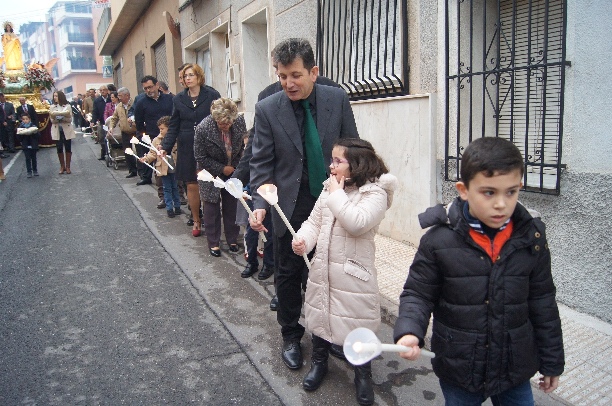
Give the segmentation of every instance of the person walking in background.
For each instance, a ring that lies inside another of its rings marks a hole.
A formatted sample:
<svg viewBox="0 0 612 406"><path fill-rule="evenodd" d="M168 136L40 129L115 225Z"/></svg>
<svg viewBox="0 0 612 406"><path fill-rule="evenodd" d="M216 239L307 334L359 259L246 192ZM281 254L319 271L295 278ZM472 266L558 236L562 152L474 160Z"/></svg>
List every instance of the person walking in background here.
<svg viewBox="0 0 612 406"><path fill-rule="evenodd" d="M71 174L71 168L70 170L72 152L71 151L71 140L75 138L75 132L71 122L71 107L62 91L57 91L53 93L53 103L50 108L49 115L52 123L51 132L52 139L56 141L56 148L60 164L60 169L59 174Z"/></svg>
<svg viewBox="0 0 612 406"><path fill-rule="evenodd" d="M551 259L543 222L517 201L522 185L525 163L518 148L510 141L496 137L484 137L472 141L463 152L461 163L461 180L455 184L459 197L447 206L437 205L418 216L422 228L431 227L422 238L400 297L399 315L394 328L394 339L399 344L409 347L412 351L400 353L401 357L412 360L419 357L432 312L433 316L432 351L436 354L431 365L438 378L447 405L480 405L489 397L494 405L535 405L530 380L539 371L542 375L539 387L548 394L557 388L564 365L564 351L561 325L551 270Z"/></svg>
<svg viewBox="0 0 612 406"><path fill-rule="evenodd" d="M0 107L4 113L4 120L1 124L2 143L4 144L4 148L8 150L9 153L15 153L15 124L17 120L16 112L13 103L7 102L4 93L0 93Z"/></svg>
<svg viewBox="0 0 612 406"><path fill-rule="evenodd" d="M92 88L87 91L86 97L83 99L82 106L82 112L84 120L83 126L88 128L82 128L87 132L91 132L91 128L89 128L91 125L90 121L93 110L93 104L95 97L95 89Z"/></svg>
<svg viewBox="0 0 612 406"><path fill-rule="evenodd" d="M26 97L20 97L19 100L20 104L16 110L17 118L20 122L21 116L22 118L23 113L27 113L30 118L31 122L34 126L38 127L39 125L37 114L33 105L26 103Z"/></svg>
<svg viewBox="0 0 612 406"><path fill-rule="evenodd" d="M256 231L266 231L263 222L270 207L255 190L264 183L273 183L278 187L279 205L294 229L298 229L308 217L322 189L322 183L327 177L326 163L331 159L332 146L340 138L359 138L352 110L346 93L341 89L315 84L318 73L313 50L307 40L292 38L279 43L273 50L273 60L284 91L271 95L255 105L255 131L250 164L255 220L250 219L251 227ZM282 358L288 369L300 369L303 362L300 341L305 329L299 322L302 305L302 288L305 283L307 268L303 258L295 254L291 247L292 236L276 211L272 211L272 215L277 253L277 287L278 304L277 319L280 325L283 339Z"/></svg>
<svg viewBox="0 0 612 406"><path fill-rule="evenodd" d="M21 144L25 157L27 176L29 179L33 176L39 176L37 168L37 161L38 141L40 136L39 129L32 122L29 115L26 113L22 113L20 120L20 124L17 130L17 135Z"/></svg>
<svg viewBox="0 0 612 406"><path fill-rule="evenodd" d="M158 83L160 91L165 94L172 96L174 96L174 94L169 90L168 86L165 82L161 81L158 82Z"/></svg>
<svg viewBox="0 0 612 406"><path fill-rule="evenodd" d="M123 86L117 92L117 96L119 101L109 121L109 133L113 134L116 127L118 127L121 132L122 149L131 148L130 140L136 134L136 125L132 119L133 113L133 108L132 101L129 90ZM125 158L128 169L128 174L126 178L137 177L137 172L136 157L126 154Z"/></svg>
<svg viewBox="0 0 612 406"><path fill-rule="evenodd" d="M313 351L310 370L303 380L303 388L311 392L320 386L328 370L328 355L332 343L343 344L346 337L355 328L364 327L374 331L378 330L381 321L379 292L375 262L375 246L374 239L379 226L392 202L394 192L398 184L397 178L390 174L383 160L378 156L369 142L361 139L341 139L333 147L330 167L331 176L324 183L323 190L309 217L297 232L297 236L292 242L293 250L298 256L317 248L308 277L304 308L306 327L312 334ZM371 376L371 361L363 365L355 366L356 401L361 405L370 405L375 402Z"/></svg>
<svg viewBox="0 0 612 406"><path fill-rule="evenodd" d="M162 154L154 151L150 150L148 154L140 159L143 162L151 163L155 161L155 168L160 171L159 178L162 180L166 211L168 217L172 218L183 213L180 207L181 206L178 187L174 174L174 172L162 158ZM158 120L157 124L159 128L159 135L152 140L152 145L157 151L161 151L161 144L167 133L170 120L170 116L163 116ZM176 146L171 154L166 157L171 166L175 167L176 150Z"/></svg>
<svg viewBox="0 0 612 406"><path fill-rule="evenodd" d="M151 139L159 135L159 130L156 123L161 117L171 115L173 107L172 104L172 97L160 92L157 79L153 76L147 75L140 80L146 95L135 104L134 111L137 133L137 138L140 140L143 134L149 135ZM143 164L139 164L139 168L141 179L136 185L141 185L152 184L152 177L153 173L152 169ZM148 152L148 148L137 143L136 149L139 156L142 156Z"/></svg>
<svg viewBox="0 0 612 406"><path fill-rule="evenodd" d="M196 127L194 143L194 155L198 171L205 169L214 177L218 177L225 181L231 176L240 159L244 146L243 139L246 133L246 124L243 116L238 114L237 105L230 98L220 98L212 102L211 109L211 114L207 117ZM215 187L212 182L205 182L199 181L200 196L203 203L203 219L210 256L221 257L220 243L222 218L226 239L230 252L234 254L238 252L237 240L239 232L239 226L235 223L236 217L236 200L227 190Z"/></svg>
<svg viewBox="0 0 612 406"><path fill-rule="evenodd" d="M106 149L106 144L104 141L105 135L102 126L104 123L104 114L106 106L110 101L109 91L107 85L103 85L99 87L100 96L95 99L93 103L92 117L91 124L97 127L97 133L98 135L97 140L100 144L101 149L100 152L100 156L99 160L104 160L107 152Z"/></svg>
<svg viewBox="0 0 612 406"><path fill-rule="evenodd" d="M169 155L175 143L177 144L177 156L176 177L186 185L188 202L193 220L192 236L196 237L201 235L200 203L200 194L197 179L197 169L194 154L194 146L195 128L205 118L210 115L212 102L221 97L218 91L204 84L204 72L198 64L186 64L181 73L186 88L173 98L173 108L169 131L162 143L162 149Z"/></svg>

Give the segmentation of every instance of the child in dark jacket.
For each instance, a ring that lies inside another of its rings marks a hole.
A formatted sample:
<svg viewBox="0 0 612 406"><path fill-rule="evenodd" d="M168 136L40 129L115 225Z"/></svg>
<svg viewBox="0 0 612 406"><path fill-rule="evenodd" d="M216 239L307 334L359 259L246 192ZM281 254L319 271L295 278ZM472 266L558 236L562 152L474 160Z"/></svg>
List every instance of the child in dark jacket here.
<svg viewBox="0 0 612 406"><path fill-rule="evenodd" d="M27 176L29 179L33 176L39 176L37 169L37 159L36 155L38 150L39 129L32 123L31 118L28 113L23 113L20 118L21 119L21 123L17 129L17 135L20 140L25 157L26 164Z"/></svg>
<svg viewBox="0 0 612 406"><path fill-rule="evenodd" d="M434 317L431 349L436 355L431 364L438 377L447 405L480 405L489 397L494 404L534 405L530 379L538 370L542 375L538 386L547 393L554 391L564 367L564 354L561 327L551 269L551 259L543 222L518 202L518 194L522 184L524 164L520 151L510 142L501 138L485 137L474 141L466 148L461 161L461 180L456 186L460 196L447 207L440 205L429 209L418 217L423 228L433 226L422 238L400 298L399 316L394 329L396 343L412 348L411 352L399 354L405 359L415 359L419 356L432 312Z"/></svg>

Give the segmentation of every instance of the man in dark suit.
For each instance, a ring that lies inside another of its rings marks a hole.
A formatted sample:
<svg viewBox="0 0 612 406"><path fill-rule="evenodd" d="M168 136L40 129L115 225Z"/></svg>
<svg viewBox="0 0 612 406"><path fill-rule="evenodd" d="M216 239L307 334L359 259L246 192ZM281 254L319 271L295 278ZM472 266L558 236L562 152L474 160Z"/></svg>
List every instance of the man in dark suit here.
<svg viewBox="0 0 612 406"><path fill-rule="evenodd" d="M16 114L19 120L23 113L27 113L30 116L32 124L38 128L39 124L37 114L33 105L26 103L26 97L20 97L19 99L20 105L17 107Z"/></svg>
<svg viewBox="0 0 612 406"><path fill-rule="evenodd" d="M105 135L102 127L104 124L104 112L106 105L110 100L109 91L107 85L103 85L99 87L100 96L94 99L93 103L92 118L91 125L96 125L98 129L98 141L101 147L100 156L99 160L104 160L107 152L106 149Z"/></svg>
<svg viewBox="0 0 612 406"><path fill-rule="evenodd" d="M277 186L279 199L278 204L289 220L293 228L297 230L308 217L321 191L333 145L340 138L359 137L347 94L342 89L315 84L318 73L313 51L308 41L301 39L288 39L277 45L273 51L273 58L283 91L272 95L257 103L255 109L255 128L250 165L255 218L249 222L255 231L262 231L264 218L270 207L256 191L261 184L272 183ZM289 369L300 369L303 361L300 342L305 330L299 322L302 305L302 293L303 276L307 269L303 258L293 253L291 246L292 235L276 211L272 215L278 257L277 284L278 307L277 316L283 338L282 359ZM312 131L305 131L310 114L314 120L318 142L313 146Z"/></svg>
<svg viewBox="0 0 612 406"><path fill-rule="evenodd" d="M8 148L8 152L15 153L15 123L17 118L15 108L12 102L7 102L3 93L0 93L0 106L3 110L5 115L5 120L1 123L2 143L4 148Z"/></svg>

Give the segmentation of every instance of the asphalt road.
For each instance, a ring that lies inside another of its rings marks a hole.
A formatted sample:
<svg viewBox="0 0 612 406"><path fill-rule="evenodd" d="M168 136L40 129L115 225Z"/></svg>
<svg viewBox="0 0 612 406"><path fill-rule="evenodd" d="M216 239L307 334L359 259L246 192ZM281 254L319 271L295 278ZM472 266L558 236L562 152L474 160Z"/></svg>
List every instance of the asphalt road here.
<svg viewBox="0 0 612 406"><path fill-rule="evenodd" d="M300 385L307 370L310 351L309 338L302 339L306 364L300 371L289 371L280 360L281 333L274 314L267 308L273 291L272 278L262 283L254 278L243 280L239 275L245 264L241 255L231 255L222 244L223 258L213 258L207 253L205 237L193 238L183 216L171 219L155 207L158 201L155 190L149 186L137 187L135 179L125 179L126 171L109 169L96 158L100 148L89 139L78 137L73 143L72 175L57 175L59 166L54 148L39 151L39 177L26 179L23 153L4 161L5 167L13 161L5 181L0 184L0 405L121 405L203 404L210 405L355 405L352 367L331 357L329 375L319 390L307 394ZM376 402L380 405L443 405L443 398L428 359L410 363L393 354L385 354L373 362ZM391 326L384 326L378 334L383 342L391 342ZM553 404L545 399L537 404Z"/></svg>

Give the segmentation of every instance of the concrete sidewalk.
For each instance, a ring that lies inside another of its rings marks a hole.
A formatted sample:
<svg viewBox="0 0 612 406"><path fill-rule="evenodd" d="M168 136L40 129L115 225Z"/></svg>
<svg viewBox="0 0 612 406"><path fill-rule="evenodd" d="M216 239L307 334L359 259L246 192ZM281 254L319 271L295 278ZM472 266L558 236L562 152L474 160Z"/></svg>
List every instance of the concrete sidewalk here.
<svg viewBox="0 0 612 406"><path fill-rule="evenodd" d="M579 313L561 304L559 308L561 317L564 340L565 356L565 371L561 377L559 388L550 396L560 404L592 406L597 405L612 405L612 344L612 325L587 315ZM377 256L376 260L383 318L387 323L394 325L397 318L400 295L417 248L377 234L376 241ZM532 384L537 384L538 375L532 379Z"/></svg>

